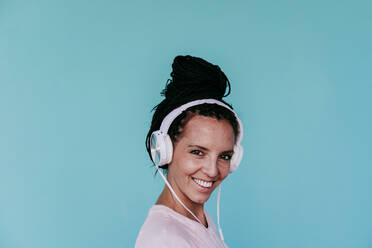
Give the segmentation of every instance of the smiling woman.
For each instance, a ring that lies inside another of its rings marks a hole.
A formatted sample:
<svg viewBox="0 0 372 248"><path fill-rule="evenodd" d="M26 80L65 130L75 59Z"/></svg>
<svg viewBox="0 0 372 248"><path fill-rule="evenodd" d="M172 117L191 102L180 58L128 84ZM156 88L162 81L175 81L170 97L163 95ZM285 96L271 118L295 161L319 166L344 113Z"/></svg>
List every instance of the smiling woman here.
<svg viewBox="0 0 372 248"><path fill-rule="evenodd" d="M188 56L178 56L174 59L172 77L162 94L166 97L156 108L146 140L146 147L149 155L166 184L158 199L151 209L137 237L136 248L159 247L227 247L224 241L221 229L219 226L220 237L212 220L203 205L209 198L216 187L221 185L222 181L232 172L236 170L241 160L243 151L240 145L242 137L242 124L230 105L221 99L230 93L230 84L227 78L220 68L200 58ZM217 205L218 227L219 225L219 201ZM228 94L224 94L228 86Z"/></svg>
<svg viewBox="0 0 372 248"><path fill-rule="evenodd" d="M168 169L168 182L172 185L174 190L181 199L184 204L195 213L206 227L208 226L203 217L202 206L208 199L213 190L225 179L228 174L230 166L230 161L233 150L234 142L234 135L233 130L228 121L222 120L219 121L210 117L197 115L190 119L187 123L181 137L176 144L175 142L172 162ZM169 206L173 209L177 209L178 205L177 202L172 201L172 195L166 186L156 203ZM181 206L179 212L187 213Z"/></svg>

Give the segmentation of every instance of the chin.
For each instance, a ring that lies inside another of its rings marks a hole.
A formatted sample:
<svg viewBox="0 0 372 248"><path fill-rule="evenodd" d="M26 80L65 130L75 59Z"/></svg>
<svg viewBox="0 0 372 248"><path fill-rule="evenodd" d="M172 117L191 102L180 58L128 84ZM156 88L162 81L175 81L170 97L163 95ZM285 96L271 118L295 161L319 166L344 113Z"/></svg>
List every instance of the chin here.
<svg viewBox="0 0 372 248"><path fill-rule="evenodd" d="M200 204L204 204L209 199L210 195L209 194L206 198L206 196L202 197L203 196L199 197L197 197L189 198L195 203Z"/></svg>
<svg viewBox="0 0 372 248"><path fill-rule="evenodd" d="M203 204L208 200L193 200L192 202L195 204Z"/></svg>

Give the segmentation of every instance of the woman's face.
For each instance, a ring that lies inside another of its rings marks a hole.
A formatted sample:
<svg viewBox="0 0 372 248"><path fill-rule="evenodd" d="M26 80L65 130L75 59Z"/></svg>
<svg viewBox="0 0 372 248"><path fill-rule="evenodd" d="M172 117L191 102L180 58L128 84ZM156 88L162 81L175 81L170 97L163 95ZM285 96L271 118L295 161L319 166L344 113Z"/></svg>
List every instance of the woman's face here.
<svg viewBox="0 0 372 248"><path fill-rule="evenodd" d="M173 157L168 169L168 179L176 193L180 198L184 204L188 206L196 204L204 204L208 199L213 191L227 176L229 172L231 158L233 154L233 150L235 139L233 129L230 123L226 120L218 120L214 118L199 115L195 115L186 124L178 140L174 145Z"/></svg>

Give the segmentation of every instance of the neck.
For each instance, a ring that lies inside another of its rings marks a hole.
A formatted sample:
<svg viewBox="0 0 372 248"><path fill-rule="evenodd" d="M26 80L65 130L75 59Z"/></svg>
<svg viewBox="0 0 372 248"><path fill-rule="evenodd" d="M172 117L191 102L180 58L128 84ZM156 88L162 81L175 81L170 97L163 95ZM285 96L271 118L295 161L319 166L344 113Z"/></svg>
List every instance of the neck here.
<svg viewBox="0 0 372 248"><path fill-rule="evenodd" d="M198 222L177 200L173 195L167 186L165 184L165 186L156 203L156 204L160 205L164 205L172 209L178 213L187 217L188 218ZM176 192L178 196L185 206L194 214L195 214L205 227L208 227L208 222L207 224L206 218L204 214L204 204L196 204L186 200L184 199L186 198L181 196Z"/></svg>

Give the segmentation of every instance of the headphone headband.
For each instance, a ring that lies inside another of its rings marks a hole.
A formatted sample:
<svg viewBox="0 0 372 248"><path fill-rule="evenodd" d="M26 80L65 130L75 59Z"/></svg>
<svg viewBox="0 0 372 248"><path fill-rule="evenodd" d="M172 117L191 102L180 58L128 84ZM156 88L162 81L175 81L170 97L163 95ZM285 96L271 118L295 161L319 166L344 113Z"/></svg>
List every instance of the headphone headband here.
<svg viewBox="0 0 372 248"><path fill-rule="evenodd" d="M235 116L238 122L239 126L239 130L237 140L238 145L241 141L243 136L243 129L241 121L238 117L237 115L229 106L222 102L215 99L201 99L199 100L195 100L182 105L179 107L173 110L164 118L162 122L159 130L163 133L165 134L167 133L170 126L175 119L184 111L189 108L194 106L199 105L206 103L211 104L216 104L224 107L230 110Z"/></svg>

